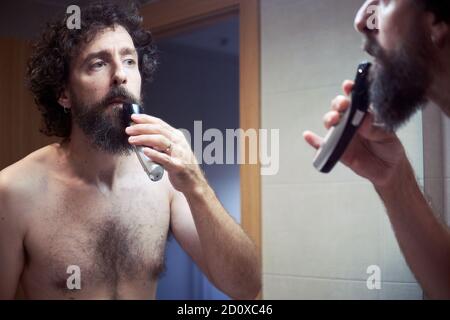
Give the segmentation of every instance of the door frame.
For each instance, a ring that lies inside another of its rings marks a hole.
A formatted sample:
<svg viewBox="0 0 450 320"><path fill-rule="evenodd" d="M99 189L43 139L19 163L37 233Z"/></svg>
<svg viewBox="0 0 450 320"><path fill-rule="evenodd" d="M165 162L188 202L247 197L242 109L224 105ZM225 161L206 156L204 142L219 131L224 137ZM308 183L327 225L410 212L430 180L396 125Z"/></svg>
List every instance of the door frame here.
<svg viewBox="0 0 450 320"><path fill-rule="evenodd" d="M232 15L239 15L240 52L239 59L240 96L239 101L240 128L244 130L253 129L257 130L259 138L260 122L260 94L261 90L260 77L261 72L260 53L260 19L259 0L160 0L142 6L140 11L144 19L143 24L145 28L150 30L155 38L161 38L195 28L205 24L213 23ZM258 164L240 164L241 226L257 246L259 255L262 256L261 237L261 185L260 164L258 159Z"/></svg>

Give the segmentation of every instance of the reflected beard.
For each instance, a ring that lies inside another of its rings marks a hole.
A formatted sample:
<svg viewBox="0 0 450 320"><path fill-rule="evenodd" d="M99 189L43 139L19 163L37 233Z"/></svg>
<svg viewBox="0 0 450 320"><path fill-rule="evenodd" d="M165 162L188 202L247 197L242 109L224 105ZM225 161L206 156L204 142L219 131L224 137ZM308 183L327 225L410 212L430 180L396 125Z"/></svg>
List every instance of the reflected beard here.
<svg viewBox="0 0 450 320"><path fill-rule="evenodd" d="M405 44L389 55L385 54L382 48L377 44L375 40L368 44L368 51L376 57L377 61L374 65L370 92L372 105L375 115L375 121L382 124L387 131L395 131L408 122L409 119L426 105L427 99L426 94L431 82L431 78L428 64L429 64L431 54L424 39L416 34L408 44L410 45Z"/></svg>

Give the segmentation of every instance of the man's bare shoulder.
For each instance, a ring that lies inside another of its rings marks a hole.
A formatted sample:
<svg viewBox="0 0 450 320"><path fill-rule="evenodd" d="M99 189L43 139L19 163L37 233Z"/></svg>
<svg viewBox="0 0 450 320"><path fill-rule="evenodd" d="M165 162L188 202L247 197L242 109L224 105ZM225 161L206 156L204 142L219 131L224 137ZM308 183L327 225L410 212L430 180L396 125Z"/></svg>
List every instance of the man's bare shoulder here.
<svg viewBox="0 0 450 320"><path fill-rule="evenodd" d="M0 217L2 223L0 227L7 233L12 232L18 236L24 234L28 224L30 213L34 203L33 199L36 199L43 194L42 187L46 182L46 177L48 173L48 162L54 157L56 145L50 145L39 149L13 164L0 171Z"/></svg>
<svg viewBox="0 0 450 320"><path fill-rule="evenodd" d="M3 200L15 200L18 198L27 199L32 195L40 192L42 186L46 181L51 163L56 161L59 144L52 144L37 150L31 153L22 159L0 171L0 198Z"/></svg>

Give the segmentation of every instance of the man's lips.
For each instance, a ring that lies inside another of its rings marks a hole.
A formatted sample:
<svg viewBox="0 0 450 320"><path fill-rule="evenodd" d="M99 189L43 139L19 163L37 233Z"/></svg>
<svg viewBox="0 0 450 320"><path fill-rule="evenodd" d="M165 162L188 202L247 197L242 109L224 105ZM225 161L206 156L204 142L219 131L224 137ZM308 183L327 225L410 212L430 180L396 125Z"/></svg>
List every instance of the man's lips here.
<svg viewBox="0 0 450 320"><path fill-rule="evenodd" d="M126 101L122 99L115 99L111 101L108 105L111 106L122 106L125 102L126 104Z"/></svg>
<svg viewBox="0 0 450 320"><path fill-rule="evenodd" d="M371 46L367 43L365 43L363 47L363 50L369 55L373 57L375 57L375 56L372 49L371 50Z"/></svg>
<svg viewBox="0 0 450 320"><path fill-rule="evenodd" d="M110 103L125 103L126 101L122 99L115 99L110 101L112 102Z"/></svg>

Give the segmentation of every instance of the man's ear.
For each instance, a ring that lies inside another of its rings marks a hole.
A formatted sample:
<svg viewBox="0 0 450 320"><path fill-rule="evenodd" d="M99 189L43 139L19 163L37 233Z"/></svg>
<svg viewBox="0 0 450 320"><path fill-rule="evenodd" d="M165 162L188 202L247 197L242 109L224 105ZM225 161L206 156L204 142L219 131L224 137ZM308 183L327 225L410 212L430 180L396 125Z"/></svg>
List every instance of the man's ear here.
<svg viewBox="0 0 450 320"><path fill-rule="evenodd" d="M450 39L450 27L449 23L440 19L437 19L435 15L433 13L431 20L430 19L431 25L430 24L431 36L431 40L436 47L441 48L445 47L449 43Z"/></svg>
<svg viewBox="0 0 450 320"><path fill-rule="evenodd" d="M71 107L70 98L67 89L63 89L58 100L58 103L65 109L70 109Z"/></svg>

